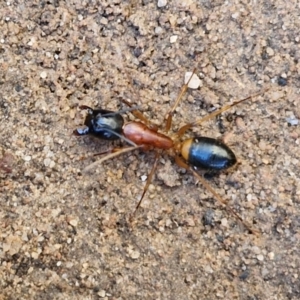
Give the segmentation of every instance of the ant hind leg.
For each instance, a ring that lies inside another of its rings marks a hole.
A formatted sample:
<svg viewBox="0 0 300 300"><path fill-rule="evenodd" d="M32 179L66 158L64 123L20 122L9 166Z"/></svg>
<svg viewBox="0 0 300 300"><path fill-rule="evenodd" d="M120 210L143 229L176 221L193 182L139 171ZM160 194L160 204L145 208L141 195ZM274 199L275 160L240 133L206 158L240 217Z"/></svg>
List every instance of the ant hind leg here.
<svg viewBox="0 0 300 300"><path fill-rule="evenodd" d="M215 198L215 199L219 201L219 203L223 204L228 212L235 216L248 230L250 232L256 235L259 235L259 231L251 227L251 225L247 224L235 211L235 210L228 206L228 204L209 184L204 178L195 171L192 167L187 164L178 156L176 156L175 159L176 163L181 167L187 170L192 172L193 174L201 183Z"/></svg>

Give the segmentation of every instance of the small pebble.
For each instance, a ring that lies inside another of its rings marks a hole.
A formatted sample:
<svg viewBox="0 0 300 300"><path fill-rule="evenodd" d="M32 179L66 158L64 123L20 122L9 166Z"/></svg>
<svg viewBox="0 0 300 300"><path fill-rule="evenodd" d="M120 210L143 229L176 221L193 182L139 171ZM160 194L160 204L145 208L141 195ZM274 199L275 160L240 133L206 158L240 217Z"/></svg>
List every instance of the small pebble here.
<svg viewBox="0 0 300 300"><path fill-rule="evenodd" d="M166 227L170 227L172 224L173 223L171 219L167 219L165 225Z"/></svg>
<svg viewBox="0 0 300 300"><path fill-rule="evenodd" d="M141 179L144 183L147 179L147 175L142 175L141 178Z"/></svg>
<svg viewBox="0 0 300 300"><path fill-rule="evenodd" d="M40 254L36 252L32 252L31 255L32 258L34 259L38 259L39 255Z"/></svg>
<svg viewBox="0 0 300 300"><path fill-rule="evenodd" d="M69 222L70 225L74 227L76 227L78 224L78 220L76 219L71 219Z"/></svg>
<svg viewBox="0 0 300 300"><path fill-rule="evenodd" d="M167 0L158 0L157 5L159 7L163 7L167 5Z"/></svg>
<svg viewBox="0 0 300 300"><path fill-rule="evenodd" d="M265 157L263 159L262 157L262 162L266 165L270 164L269 163L269 159Z"/></svg>
<svg viewBox="0 0 300 300"><path fill-rule="evenodd" d="M158 35L162 33L163 31L162 27L159 26L155 28L155 34Z"/></svg>
<svg viewBox="0 0 300 300"><path fill-rule="evenodd" d="M291 125L295 126L299 124L299 120L295 117L294 116L286 118L286 121Z"/></svg>
<svg viewBox="0 0 300 300"><path fill-rule="evenodd" d="M22 159L25 161L30 161L32 157L30 156L26 156Z"/></svg>
<svg viewBox="0 0 300 300"><path fill-rule="evenodd" d="M241 117L237 117L236 120L236 124L239 129L244 130L246 129L246 126L244 121Z"/></svg>
<svg viewBox="0 0 300 300"><path fill-rule="evenodd" d="M98 296L102 298L103 298L107 295L106 294L105 290L101 290L98 292Z"/></svg>
<svg viewBox="0 0 300 300"><path fill-rule="evenodd" d="M258 254L260 255L257 255L257 259L260 261L263 261L264 260L264 256L262 254Z"/></svg>
<svg viewBox="0 0 300 300"><path fill-rule="evenodd" d="M44 164L46 167L50 166L51 162L51 159L50 158L46 158L45 160L44 158Z"/></svg>
<svg viewBox="0 0 300 300"><path fill-rule="evenodd" d="M239 17L239 13L235 13L230 16L234 19L237 19Z"/></svg>
<svg viewBox="0 0 300 300"><path fill-rule="evenodd" d="M170 43L175 43L177 41L178 37L177 35L174 35L170 37Z"/></svg>
<svg viewBox="0 0 300 300"><path fill-rule="evenodd" d="M222 226L227 227L228 225L228 220L225 218L224 217L221 221Z"/></svg>
<svg viewBox="0 0 300 300"><path fill-rule="evenodd" d="M140 252L136 251L132 251L130 254L130 257L133 259L138 259L140 256Z"/></svg>
<svg viewBox="0 0 300 300"><path fill-rule="evenodd" d="M47 78L47 72L44 71L40 73L40 77L43 79Z"/></svg>
<svg viewBox="0 0 300 300"><path fill-rule="evenodd" d="M267 47L266 51L269 56L273 56L274 54L274 50L272 48L268 47Z"/></svg>
<svg viewBox="0 0 300 300"><path fill-rule="evenodd" d="M100 24L105 25L109 24L108 23L108 19L104 17L100 19Z"/></svg>
<svg viewBox="0 0 300 300"><path fill-rule="evenodd" d="M192 89L196 89L199 88L199 87L201 83L201 79L200 81L199 77L195 74L194 73L191 79L192 72L186 72L185 75L185 83L186 85L189 80L191 77L190 83L189 81L188 87Z"/></svg>

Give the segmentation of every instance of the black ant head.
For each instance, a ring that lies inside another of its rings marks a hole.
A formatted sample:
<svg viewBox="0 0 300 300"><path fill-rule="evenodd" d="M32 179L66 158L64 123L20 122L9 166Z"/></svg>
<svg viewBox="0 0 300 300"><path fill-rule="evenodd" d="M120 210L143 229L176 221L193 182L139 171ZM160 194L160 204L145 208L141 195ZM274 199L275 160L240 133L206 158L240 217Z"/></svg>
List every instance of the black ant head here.
<svg viewBox="0 0 300 300"><path fill-rule="evenodd" d="M95 136L101 139L108 140L115 140L119 139L122 133L122 129L124 122L123 117L118 113L111 111L99 109L93 109L87 106L80 106L80 109L86 109L88 112L83 127L78 129L74 130L73 134L78 136L90 134Z"/></svg>

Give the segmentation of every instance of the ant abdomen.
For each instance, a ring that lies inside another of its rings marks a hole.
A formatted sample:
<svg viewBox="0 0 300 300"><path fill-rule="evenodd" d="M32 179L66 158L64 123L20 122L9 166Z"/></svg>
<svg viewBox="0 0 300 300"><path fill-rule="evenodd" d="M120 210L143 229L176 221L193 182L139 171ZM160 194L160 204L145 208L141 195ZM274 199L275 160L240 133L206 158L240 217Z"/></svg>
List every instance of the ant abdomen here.
<svg viewBox="0 0 300 300"><path fill-rule="evenodd" d="M207 137L196 137L185 140L182 144L181 149L181 154L188 164L192 166L201 168L206 170L219 171L226 169L236 164L237 160L235 155L231 149L225 144L215 139Z"/></svg>

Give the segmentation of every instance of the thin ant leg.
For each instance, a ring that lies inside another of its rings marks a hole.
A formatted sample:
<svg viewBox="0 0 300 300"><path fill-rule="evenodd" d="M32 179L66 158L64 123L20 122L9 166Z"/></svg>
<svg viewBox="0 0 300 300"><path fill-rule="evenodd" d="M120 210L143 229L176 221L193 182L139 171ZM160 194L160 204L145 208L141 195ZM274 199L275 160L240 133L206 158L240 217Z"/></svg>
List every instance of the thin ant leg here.
<svg viewBox="0 0 300 300"><path fill-rule="evenodd" d="M81 155L80 160L83 160L91 157L98 156L114 152L116 152L118 148L115 148L111 149L101 152L94 154L90 156L82 156ZM116 150L116 151L113 150L117 149Z"/></svg>
<svg viewBox="0 0 300 300"><path fill-rule="evenodd" d="M155 131L159 130L158 129L157 126L153 124L146 118L142 112L136 109L133 109L131 112L135 117L139 119L143 122L151 129ZM133 108L132 104L126 100L121 98L120 97L120 101L121 101L131 108Z"/></svg>
<svg viewBox="0 0 300 300"><path fill-rule="evenodd" d="M190 123L187 124L181 127L176 134L179 137L183 135L187 130L195 126L199 125L204 122L226 111L240 103L255 97L262 94L266 92L269 88L267 88L255 94L249 96L243 99L232 103L233 104L226 105L221 108L220 109L209 114L205 116L201 119L197 121Z"/></svg>
<svg viewBox="0 0 300 300"><path fill-rule="evenodd" d="M224 205L227 211L232 214L239 220L241 221L244 226L248 229L248 231L258 236L259 232L259 231L255 229L254 229L243 220L230 206L229 208L227 201L221 198L221 196L208 184L204 178L200 175L190 166L185 163L180 157L176 156L175 159L176 163L181 167L187 170L192 172L193 174L202 184L222 205Z"/></svg>
<svg viewBox="0 0 300 300"><path fill-rule="evenodd" d="M188 81L183 85L179 94L173 106L170 110L166 115L165 120L166 118L166 123L165 130L167 133L170 129L172 124L172 117L175 110L179 104L183 96L186 92L188 88L188 86L190 82L196 71L196 69L194 69Z"/></svg>
<svg viewBox="0 0 300 300"><path fill-rule="evenodd" d="M105 151L93 154L93 157L102 155L106 154L113 153L117 152L125 148L116 148L118 147L110 149L109 149Z"/></svg>
<svg viewBox="0 0 300 300"><path fill-rule="evenodd" d="M111 148L113 149L109 149L98 153L96 153L90 156L82 156L81 155L80 160L84 160L89 158L102 155L112 153L114 153L119 151L124 148Z"/></svg>
<svg viewBox="0 0 300 300"><path fill-rule="evenodd" d="M150 184L151 184L153 176L156 170L161 153L160 152L156 152L155 159L152 169L149 175L148 176L147 181L145 186L141 197L133 213L133 217L140 206L144 197L144 196L148 189Z"/></svg>
<svg viewBox="0 0 300 300"><path fill-rule="evenodd" d="M82 171L85 173L86 173L93 169L96 166L104 162L105 161L118 156L124 153L129 152L140 148L143 146L133 146L135 147L131 147L121 148L114 152L111 152L112 150L110 152L110 153L101 158L88 166Z"/></svg>

